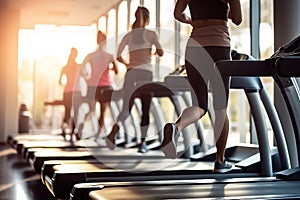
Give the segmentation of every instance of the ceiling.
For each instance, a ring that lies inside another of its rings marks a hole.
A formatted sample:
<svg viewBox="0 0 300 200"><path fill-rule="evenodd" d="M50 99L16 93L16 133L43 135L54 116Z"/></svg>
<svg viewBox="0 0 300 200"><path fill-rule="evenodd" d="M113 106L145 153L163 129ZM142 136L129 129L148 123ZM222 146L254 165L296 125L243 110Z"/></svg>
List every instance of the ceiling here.
<svg viewBox="0 0 300 200"><path fill-rule="evenodd" d="M8 0L8 7L16 9L20 9L20 28L34 28L34 24L54 24L58 26L63 25L71 25L86 26L91 24L98 21L96 20L105 13L116 4L122 0Z"/></svg>

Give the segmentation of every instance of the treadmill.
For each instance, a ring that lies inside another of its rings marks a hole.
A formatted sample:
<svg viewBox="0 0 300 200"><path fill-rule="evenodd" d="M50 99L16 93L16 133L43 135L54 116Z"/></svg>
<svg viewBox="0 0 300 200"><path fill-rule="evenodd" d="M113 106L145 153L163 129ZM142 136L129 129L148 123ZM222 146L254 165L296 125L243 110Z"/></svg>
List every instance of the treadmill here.
<svg viewBox="0 0 300 200"><path fill-rule="evenodd" d="M56 196L64 196L68 195L68 190L66 190L66 185L71 185L77 182L73 182L71 181L84 182L91 182L107 180L107 176L109 180L116 179L121 181L131 180L134 173L134 179L140 179L144 180L160 178L163 179L173 179L174 174L181 174L183 179L188 178L188 174L191 174L191 170L196 173L192 173L194 178L197 173L197 178L206 178L220 175L211 175L213 165L214 153L202 157L202 162L199 162L199 159L195 159L196 162L189 162L188 165L199 165L196 171L193 168L185 170L184 165L176 164L181 167L176 169L172 168L159 170L152 172L153 176L149 176L146 164L140 162L130 174L128 170L119 172L115 170L104 168L103 170L103 164L97 163L87 163L83 164L69 163L50 163L51 167L44 165L42 172L41 171L43 179L49 190ZM243 84L243 79L236 79L235 84L231 85L238 89L243 88L247 94L250 104L253 108L253 116L257 118L255 122L256 127L259 137L259 147L233 147L226 150L233 155L227 155L227 159L231 159L237 162L237 167L232 171L235 173L226 174L227 178L248 176L255 177L263 176L272 177L274 176L273 171L277 170L285 169L289 167L288 159L286 155L286 147L284 142L280 148L271 150L260 146L269 146L268 141L264 117L258 108L260 106L259 101L266 101L266 98L260 92L263 87L258 77L247 77L247 83ZM168 83L167 88L170 88L170 83L178 83L179 78L186 81L184 77L167 77L165 82ZM158 94L165 86L160 82L153 91ZM277 127L274 131L277 139L283 138L281 130ZM272 110L268 104L264 102L264 104L269 106L268 115L274 117L271 119L277 119ZM246 153L244 156L238 156L237 149L241 149L244 148ZM209 167L199 166L205 162L210 163ZM153 88L153 85L146 84L142 87L148 87ZM145 165L141 170L138 165ZM281 166L277 169L273 169L275 166ZM251 155L248 150L252 148ZM74 169L75 170L70 173L70 169ZM140 173L135 173L136 169ZM65 190L61 191L63 187ZM45 163L44 161L40 163Z"/></svg>
<svg viewBox="0 0 300 200"><path fill-rule="evenodd" d="M222 177L230 178L245 177L257 177L264 176L271 177L273 176L272 161L275 163L274 166L282 166L279 164L277 149L268 150L260 154L257 151L261 149L253 148L252 154L250 154L249 148L243 146L239 148L245 148L244 157L241 156L237 150L237 146L227 149L227 152L232 154L232 160L237 161L236 165L237 167L230 173L225 175L215 174L210 174L213 168L214 154L210 154L203 157L200 163L199 159L181 164L176 163L177 169L172 166L163 168L158 170L152 171L150 170L155 166L147 166L143 161L141 168L139 165L132 170L121 170L103 169L101 164L68 164L54 165L51 172L42 172L46 185L51 192L58 198L65 197L69 194L70 190L66 188L80 182L87 182L108 181L115 180L119 181L138 180L148 180L183 179L199 178L204 179L214 178L219 179ZM260 122L264 122L262 115L258 115L260 124L257 128L260 134L266 135L265 126ZM260 144L265 144L269 140L264 136L259 139ZM259 104L252 103L252 107L258 109ZM249 97L249 101L258 102L250 98ZM229 155L227 155L227 160L231 159ZM259 80L261 79L254 78L253 80ZM68 169L73 169L71 173ZM197 165L196 169L192 167ZM253 84L256 86L261 84ZM251 93L255 92L252 89ZM275 170L280 170L280 168Z"/></svg>
<svg viewBox="0 0 300 200"><path fill-rule="evenodd" d="M68 150L66 149L86 148L84 147L92 148L96 147L97 148L102 146L92 139L85 139L77 141L69 140L71 141L66 141L60 134L56 133L41 133L43 134L35 133L29 133L27 134L22 134L14 136L8 136L7 142L12 148L16 149L17 153L21 155L24 158L26 158L27 150L35 148L35 150L48 148L53 150L53 148L58 148ZM116 101L120 100L120 91L114 91L113 100L111 101L112 107L111 105L112 114L117 116L119 109ZM124 140L117 140L117 144L122 144L127 141L128 143L128 138L124 137ZM128 131L126 127L128 127L128 123L131 121L125 121L125 131ZM133 118L132 121L136 121Z"/></svg>
<svg viewBox="0 0 300 200"><path fill-rule="evenodd" d="M154 182L150 181L142 182L136 182L104 183L88 183L76 184L73 188L70 199L77 199L77 196L83 197L79 199L172 199L182 198L186 199L197 198L248 199L300 199L300 191L295 189L300 186L300 167L295 168L287 169L277 173L276 176L268 177L262 177L255 179L240 178L226 179L227 176L222 176L221 181L217 178L205 179L193 181L194 180L162 181ZM239 62L225 61L219 62L218 66L222 71L226 71L228 75L233 75L246 76L250 75L257 76L263 74L263 76L276 76L275 80L282 90L289 108L295 110L290 112L294 128L296 128L299 123L296 123L300 112L297 112L299 108L299 95L293 81L287 81L283 76L300 76L300 68L295 68L295 65L300 65L300 57L294 57L292 58L279 58L278 63L274 62L274 60L270 60L250 62L247 61L243 63ZM295 132L296 143L298 144L299 140L297 128ZM238 71L242 65L244 71ZM284 68L289 66L292 68Z"/></svg>
<svg viewBox="0 0 300 200"><path fill-rule="evenodd" d="M82 183L74 185L73 189L70 194L70 200L125 200L129 199L136 200L145 199L149 200L160 199L254 199L300 199L300 191L294 189L300 187L300 181L290 181L276 180L272 178L232 178L230 179L224 179L220 180L214 179L177 180L144 181L124 182L116 182L116 181L97 183Z"/></svg>
<svg viewBox="0 0 300 200"><path fill-rule="evenodd" d="M89 148L92 146L87 144L85 152L81 149L75 148L63 148L59 150L48 148L45 151L40 148L34 148L34 145L28 148L31 148L25 152L24 158L26 158L28 163L34 168L36 172L40 173L44 161L49 160L54 160L87 159L92 159L94 156L103 155L103 151L107 151L107 149L103 148L105 146L97 146L100 148ZM142 92L150 92L154 98L167 97L171 100L178 115L181 111L181 105L176 95L185 95L181 94L190 90L185 84L180 84L184 86L182 87L167 86L163 83L159 82L155 83L139 83L135 94L137 98ZM149 156L156 158L163 158L163 154L159 151L155 151L160 148L155 147L154 151L150 151L145 158L149 158ZM161 115L158 109L153 109L157 111L153 113L160 118L158 121L165 121ZM132 150L128 149L122 154L129 155L133 155L136 153ZM180 80L185 82L183 83L187 83L185 78ZM154 100L153 104L157 104L156 99L152 99ZM113 158L116 153L111 151L109 154L113 153ZM191 150L193 147L189 147L190 143L186 144ZM160 122L161 126L164 122ZM162 127L156 127L160 129ZM185 157L187 156L185 153Z"/></svg>

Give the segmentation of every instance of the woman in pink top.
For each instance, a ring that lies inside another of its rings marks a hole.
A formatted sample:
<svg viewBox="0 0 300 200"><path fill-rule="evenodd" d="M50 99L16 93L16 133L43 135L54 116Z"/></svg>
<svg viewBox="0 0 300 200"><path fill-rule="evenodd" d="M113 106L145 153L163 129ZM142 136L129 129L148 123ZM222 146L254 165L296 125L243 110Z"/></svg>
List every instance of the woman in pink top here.
<svg viewBox="0 0 300 200"><path fill-rule="evenodd" d="M74 129L74 120L71 121L71 112L73 108L74 115L74 119L78 118L77 117L77 106L75 106L72 97L76 98L80 97L80 88L77 81L76 82L77 78L80 68L80 64L76 63L76 59L78 52L76 48L71 48L70 54L69 56L67 65L62 68L59 79L59 84L63 86L63 85L65 86L63 96L63 102L65 109L65 113L62 126L63 133L62 133L65 138L66 128L71 128L73 133ZM64 85L63 80L64 75L66 78L66 84Z"/></svg>
<svg viewBox="0 0 300 200"><path fill-rule="evenodd" d="M98 31L97 36L97 40L98 48L96 51L91 53L86 56L82 64L82 73L87 83L88 87L87 93L87 97L89 101L90 111L91 112L87 114L93 113L95 110L95 106L96 102L100 102L100 111L99 124L100 128L99 132L104 126L104 114L106 110L109 105L107 98L107 94L113 90L112 83L109 72L110 70L114 70L115 74L119 73L118 72L117 66L113 56L105 51L104 48L106 39L106 35L100 31ZM78 131L80 136L80 129L83 127L81 126ZM110 64L113 66L110 69Z"/></svg>

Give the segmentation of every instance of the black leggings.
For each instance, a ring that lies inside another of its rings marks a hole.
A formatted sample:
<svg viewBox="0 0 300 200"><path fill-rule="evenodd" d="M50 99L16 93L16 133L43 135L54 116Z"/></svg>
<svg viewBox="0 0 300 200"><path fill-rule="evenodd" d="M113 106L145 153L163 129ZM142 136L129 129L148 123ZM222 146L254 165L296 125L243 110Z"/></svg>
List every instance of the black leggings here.
<svg viewBox="0 0 300 200"><path fill-rule="evenodd" d="M221 75L215 67L213 63L219 60L231 60L230 51L230 47L217 47L211 46L207 47L195 46L188 46L186 49L185 63L187 72L188 79L191 87L192 102L194 106L198 106L207 111L208 107L208 89L211 88L213 96L213 105L215 110L220 110L226 108L228 103L229 87L230 81L230 77Z"/></svg>
<svg viewBox="0 0 300 200"><path fill-rule="evenodd" d="M150 71L138 69L132 69L128 71L127 71L125 75L125 79L123 87L123 106L122 110L117 119L117 121L121 121L123 122L129 115L132 108L134 102L134 98L136 98L135 92L135 84L140 81L152 81L152 72ZM149 114L151 103L151 94L145 94L147 93L139 95L140 100L141 99L142 108L141 127L149 125Z"/></svg>

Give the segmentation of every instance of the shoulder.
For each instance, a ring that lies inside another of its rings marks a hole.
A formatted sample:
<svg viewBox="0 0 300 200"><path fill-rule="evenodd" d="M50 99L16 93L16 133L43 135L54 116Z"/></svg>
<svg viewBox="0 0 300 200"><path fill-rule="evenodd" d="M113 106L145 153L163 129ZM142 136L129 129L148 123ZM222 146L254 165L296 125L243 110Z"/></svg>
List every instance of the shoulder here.
<svg viewBox="0 0 300 200"><path fill-rule="evenodd" d="M88 53L85 58L87 59L91 57L95 52L91 52L93 53Z"/></svg>
<svg viewBox="0 0 300 200"><path fill-rule="evenodd" d="M151 39L156 39L157 37L157 33L155 31L147 29L146 31L147 39L148 37L151 41Z"/></svg>
<svg viewBox="0 0 300 200"><path fill-rule="evenodd" d="M152 35L156 35L156 32L152 30L146 29L146 33Z"/></svg>
<svg viewBox="0 0 300 200"><path fill-rule="evenodd" d="M80 69L81 65L80 63L76 63L76 69Z"/></svg>
<svg viewBox="0 0 300 200"><path fill-rule="evenodd" d="M113 57L113 55L107 52L103 51L104 56L107 58L112 59Z"/></svg>
<svg viewBox="0 0 300 200"><path fill-rule="evenodd" d="M125 34L122 39L124 41L128 40L131 36L132 34L132 32L129 32Z"/></svg>
<svg viewBox="0 0 300 200"><path fill-rule="evenodd" d="M234 4L239 4L240 2L240 0L221 0L225 3Z"/></svg>
<svg viewBox="0 0 300 200"><path fill-rule="evenodd" d="M61 70L61 73L65 73L67 71L68 67L67 65L65 66L63 66Z"/></svg>

